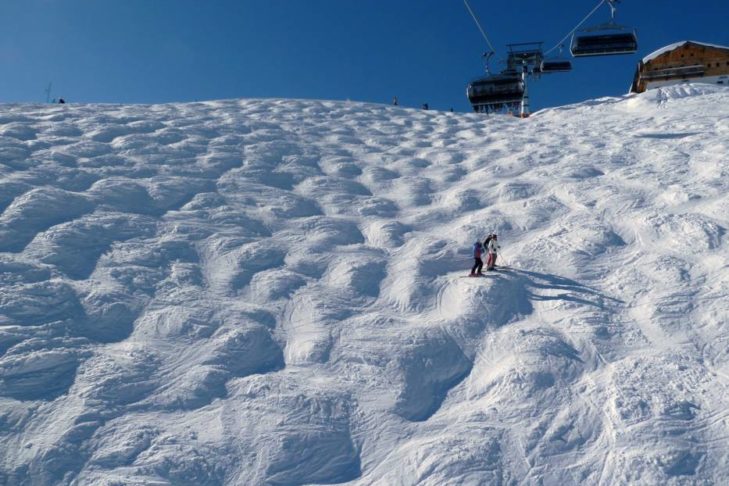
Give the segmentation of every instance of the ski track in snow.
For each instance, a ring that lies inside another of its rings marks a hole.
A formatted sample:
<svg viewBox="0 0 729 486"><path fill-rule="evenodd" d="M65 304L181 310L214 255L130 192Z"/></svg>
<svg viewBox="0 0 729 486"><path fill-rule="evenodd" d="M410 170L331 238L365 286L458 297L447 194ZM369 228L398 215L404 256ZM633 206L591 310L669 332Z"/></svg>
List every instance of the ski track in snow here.
<svg viewBox="0 0 729 486"><path fill-rule="evenodd" d="M238 100L166 105L0 105L0 444L0 485L425 484L720 484L729 474L729 328L729 269L725 237L729 204L729 91L718 87L691 85L540 111L528 120L412 110L360 103L283 100ZM467 278L472 243L493 231L500 233L503 266L481 278Z"/></svg>

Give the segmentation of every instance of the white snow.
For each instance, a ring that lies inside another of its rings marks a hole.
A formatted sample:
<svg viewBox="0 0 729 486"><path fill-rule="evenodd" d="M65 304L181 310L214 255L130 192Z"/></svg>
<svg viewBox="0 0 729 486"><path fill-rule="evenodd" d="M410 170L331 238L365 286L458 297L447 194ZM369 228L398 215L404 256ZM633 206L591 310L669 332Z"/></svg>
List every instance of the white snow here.
<svg viewBox="0 0 729 486"><path fill-rule="evenodd" d="M282 100L250 100L140 106L108 105L0 105L0 485L278 485L346 483L354 485L597 484L721 484L729 475L729 176L729 89L713 86L685 85L541 111L527 120L413 110L361 103ZM467 278L473 242L496 230L504 251L497 263L508 266L478 279Z"/></svg>
<svg viewBox="0 0 729 486"><path fill-rule="evenodd" d="M703 46L729 50L729 47L725 46L702 42L686 40L670 44L659 49L649 54L643 58L642 62L646 63L654 59L667 52L669 52L690 42L691 43Z"/></svg>

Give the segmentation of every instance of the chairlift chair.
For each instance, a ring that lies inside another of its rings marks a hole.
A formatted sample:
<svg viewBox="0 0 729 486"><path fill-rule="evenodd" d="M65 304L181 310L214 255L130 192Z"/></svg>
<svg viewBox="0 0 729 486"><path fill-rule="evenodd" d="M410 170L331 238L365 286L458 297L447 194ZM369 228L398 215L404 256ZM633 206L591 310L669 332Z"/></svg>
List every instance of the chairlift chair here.
<svg viewBox="0 0 729 486"><path fill-rule="evenodd" d="M542 61L539 69L541 73L568 72L572 70L572 64L570 60L566 59L546 59Z"/></svg>
<svg viewBox="0 0 729 486"><path fill-rule="evenodd" d="M467 87L467 96L475 112L487 112L496 111L506 108L515 107L520 104L524 97L525 89L525 85L520 73L514 70L505 70L498 74L481 77L470 82Z"/></svg>
<svg viewBox="0 0 729 486"><path fill-rule="evenodd" d="M637 35L635 29L619 25L614 21L616 8L615 4L618 0L606 0L610 7L611 11L611 20L605 24L598 25L575 32L572 37L570 50L573 57L599 56L608 55L631 54L637 51Z"/></svg>
<svg viewBox="0 0 729 486"><path fill-rule="evenodd" d="M637 42L637 37L635 31L626 31L615 24L610 24L599 29L582 30L580 35L576 33L573 37L570 49L573 57L599 56L608 55L631 54L636 52L638 47Z"/></svg>
<svg viewBox="0 0 729 486"><path fill-rule="evenodd" d="M562 57L562 46L560 46L560 53L558 57L551 57L543 59L539 67L539 72L543 73L568 72L572 70L572 62L568 59Z"/></svg>

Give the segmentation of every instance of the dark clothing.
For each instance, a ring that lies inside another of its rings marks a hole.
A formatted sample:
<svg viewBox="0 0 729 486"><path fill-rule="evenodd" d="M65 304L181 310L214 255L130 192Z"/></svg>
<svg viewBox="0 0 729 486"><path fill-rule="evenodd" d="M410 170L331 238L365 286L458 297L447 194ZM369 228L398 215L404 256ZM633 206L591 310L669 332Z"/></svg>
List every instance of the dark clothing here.
<svg viewBox="0 0 729 486"><path fill-rule="evenodd" d="M479 257L475 257L475 263L471 271L471 275L481 274L482 273L483 263L482 259Z"/></svg>
<svg viewBox="0 0 729 486"><path fill-rule="evenodd" d="M479 258L481 257L483 253L485 248L479 243L481 242L476 242L473 247L473 254L474 258Z"/></svg>
<svg viewBox="0 0 729 486"><path fill-rule="evenodd" d="M479 276L482 272L483 264L481 257L485 249L478 240L473 244L473 255L475 263L471 271L471 276L478 274Z"/></svg>

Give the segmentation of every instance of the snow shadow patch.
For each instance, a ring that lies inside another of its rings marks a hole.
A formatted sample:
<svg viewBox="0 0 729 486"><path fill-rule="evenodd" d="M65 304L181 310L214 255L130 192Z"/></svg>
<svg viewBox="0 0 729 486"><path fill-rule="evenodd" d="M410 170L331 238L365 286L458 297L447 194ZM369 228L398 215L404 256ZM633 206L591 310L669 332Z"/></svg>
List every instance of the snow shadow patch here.
<svg viewBox="0 0 729 486"><path fill-rule="evenodd" d="M592 306L601 309L606 309L606 302L619 303L624 303L623 301L603 294L574 280L556 275L537 272L514 269L509 269L508 271L524 278L527 280L526 286L529 290L529 299L539 301L560 300L574 303L580 305Z"/></svg>
<svg viewBox="0 0 729 486"><path fill-rule="evenodd" d="M312 483L333 484L346 482L358 478L361 474L361 468L359 456L351 440L348 431L326 430L311 430L293 432L281 437L276 445L272 459L266 471L266 484L277 485L296 485Z"/></svg>
<svg viewBox="0 0 729 486"><path fill-rule="evenodd" d="M681 452L672 454L668 461L666 463L662 464L664 472L669 476L694 476L705 454L703 453L696 453L685 451Z"/></svg>
<svg viewBox="0 0 729 486"><path fill-rule="evenodd" d="M0 217L0 251L19 252L39 233L53 226L76 218L93 210L93 205L82 196L69 192L56 189L40 188L30 191L15 199Z"/></svg>
<svg viewBox="0 0 729 486"><path fill-rule="evenodd" d="M216 366L237 377L243 377L251 374L275 371L284 368L283 352L279 345L274 341L267 328L263 326L252 326L247 328L226 330L213 337L210 350L209 357L203 364Z"/></svg>
<svg viewBox="0 0 729 486"><path fill-rule="evenodd" d="M0 289L0 325L7 324L26 326L36 326L57 321L76 321L85 319L85 312L74 289L70 285L59 282L48 281Z"/></svg>
<svg viewBox="0 0 729 486"><path fill-rule="evenodd" d="M80 357L76 351L62 350L49 350L30 353L18 356L6 356L0 364L0 396L12 398L19 400L52 400L66 393L75 380L76 376L76 371L80 363Z"/></svg>
<svg viewBox="0 0 729 486"><path fill-rule="evenodd" d="M394 362L404 383L395 403L395 413L410 421L423 421L428 419L439 409L449 390L465 378L472 368L472 364L454 340L441 331L413 338L414 344L404 345Z"/></svg>
<svg viewBox="0 0 729 486"><path fill-rule="evenodd" d="M54 227L38 236L27 248L28 254L47 264L53 265L60 271L72 279L79 280L88 278L94 271L100 257L110 249L113 244L136 238L152 236L156 228L154 220L133 215L109 214L93 214Z"/></svg>
<svg viewBox="0 0 729 486"><path fill-rule="evenodd" d="M699 135L705 135L701 132L638 132L633 135L634 138L664 139L679 139Z"/></svg>

